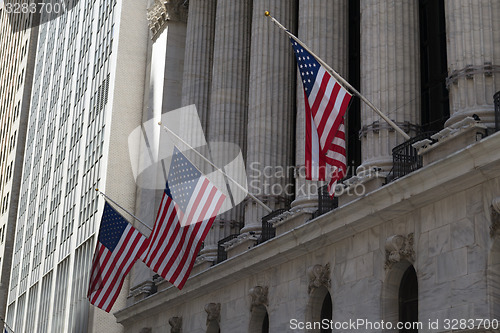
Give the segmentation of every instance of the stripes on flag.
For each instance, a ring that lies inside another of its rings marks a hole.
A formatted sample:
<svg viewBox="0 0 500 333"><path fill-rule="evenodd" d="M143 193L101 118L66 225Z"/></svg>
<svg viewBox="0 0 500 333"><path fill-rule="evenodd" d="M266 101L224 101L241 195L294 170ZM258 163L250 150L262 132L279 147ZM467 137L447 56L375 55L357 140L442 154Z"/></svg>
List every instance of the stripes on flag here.
<svg viewBox="0 0 500 333"><path fill-rule="evenodd" d="M224 194L217 189L206 177L201 174L179 150L175 147L166 186L158 212L153 231L149 239L149 246L144 255L144 261L149 267L181 290L189 275L202 243L206 236L225 198Z"/></svg>
<svg viewBox="0 0 500 333"><path fill-rule="evenodd" d="M122 216L117 212L106 202L101 222L98 240L94 256L90 277L88 292L88 296L90 303L109 313L121 290L125 277L128 273L136 261L146 249L147 241L145 237L137 230Z"/></svg>
<svg viewBox="0 0 500 333"><path fill-rule="evenodd" d="M333 197L334 186L339 179L344 178L346 167L345 130L343 118L350 102L351 94L338 83L313 56L296 41L290 38L296 58L301 81L304 89L305 107L306 114L305 121L306 130L305 157L306 179L311 180L326 180L330 177L329 192Z"/></svg>

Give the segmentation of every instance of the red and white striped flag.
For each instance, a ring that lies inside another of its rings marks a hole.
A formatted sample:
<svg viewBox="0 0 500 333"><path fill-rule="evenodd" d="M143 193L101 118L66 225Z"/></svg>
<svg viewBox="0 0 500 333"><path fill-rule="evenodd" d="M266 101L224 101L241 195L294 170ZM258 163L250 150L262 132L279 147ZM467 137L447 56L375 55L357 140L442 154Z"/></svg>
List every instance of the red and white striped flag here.
<svg viewBox="0 0 500 333"><path fill-rule="evenodd" d="M146 238L138 231L122 216L117 212L106 202L101 222L99 234L91 271L87 296L92 304L108 312L110 311L121 290L125 277L128 273L136 261L145 250L147 243Z"/></svg>
<svg viewBox="0 0 500 333"><path fill-rule="evenodd" d="M343 117L349 105L351 94L338 83L313 56L291 37L292 46L296 57L304 92L306 115L305 119L306 127L305 160L306 180L329 180L329 193L333 198L336 182L344 177L346 170L346 155L345 130Z"/></svg>
<svg viewBox="0 0 500 333"><path fill-rule="evenodd" d="M189 275L202 243L206 236L225 198L224 194L215 187L178 149L174 148L172 159L165 191L159 209L152 234L149 238L149 245L143 257L145 262L149 267L181 290L189 276Z"/></svg>

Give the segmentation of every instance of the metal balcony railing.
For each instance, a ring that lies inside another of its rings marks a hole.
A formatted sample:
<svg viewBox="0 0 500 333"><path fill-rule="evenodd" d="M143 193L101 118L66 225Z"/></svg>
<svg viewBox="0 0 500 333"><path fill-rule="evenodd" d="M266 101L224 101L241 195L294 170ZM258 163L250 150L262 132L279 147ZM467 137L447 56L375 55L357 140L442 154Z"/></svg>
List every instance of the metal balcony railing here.
<svg viewBox="0 0 500 333"><path fill-rule="evenodd" d="M328 187L329 186L325 185L323 186L318 188L318 209L315 213L314 211L312 218L315 218L324 214L338 207L338 199L337 197L331 198L328 192Z"/></svg>
<svg viewBox="0 0 500 333"><path fill-rule="evenodd" d="M233 234L218 241L218 246L217 263L219 263L227 259L227 253L223 244L239 236L239 234Z"/></svg>
<svg viewBox="0 0 500 333"><path fill-rule="evenodd" d="M259 239L258 240L258 244L260 244L270 239L275 237L275 229L269 221L273 218L287 211L289 209L284 208L282 209L278 209L263 217L262 218L262 226L261 235Z"/></svg>
<svg viewBox="0 0 500 333"><path fill-rule="evenodd" d="M393 160L393 167L391 171L387 177L387 182L390 182L394 180L402 177L409 174L414 171L422 167L422 157L418 155L417 151L412 145L417 142L421 141L425 139L430 139L431 136L437 132L425 132L418 135L412 138L397 146L392 150Z"/></svg>

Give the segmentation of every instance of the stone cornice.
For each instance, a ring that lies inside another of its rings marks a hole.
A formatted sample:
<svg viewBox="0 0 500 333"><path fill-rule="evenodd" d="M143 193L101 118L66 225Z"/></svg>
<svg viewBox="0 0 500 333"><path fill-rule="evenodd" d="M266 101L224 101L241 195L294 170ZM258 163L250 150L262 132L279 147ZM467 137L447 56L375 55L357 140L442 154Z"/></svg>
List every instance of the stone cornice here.
<svg viewBox="0 0 500 333"><path fill-rule="evenodd" d="M152 35L151 39L155 40L163 30L165 26L168 21L172 21L187 22L187 14L188 16L187 7L188 1L184 0L155 0L154 4L147 10L147 17Z"/></svg>
<svg viewBox="0 0 500 333"><path fill-rule="evenodd" d="M118 322L126 325L140 318L146 318L165 309L185 302L186 297L196 297L206 295L206 290L217 290L236 280L248 277L249 272L255 272L279 265L316 250L388 221L404 216L416 209L434 202L436 197L445 197L500 176L498 165L500 161L500 133L496 133L441 160L432 163L404 177L364 195L333 211L308 222L249 250L191 277L181 291L171 287L161 291L114 314Z"/></svg>

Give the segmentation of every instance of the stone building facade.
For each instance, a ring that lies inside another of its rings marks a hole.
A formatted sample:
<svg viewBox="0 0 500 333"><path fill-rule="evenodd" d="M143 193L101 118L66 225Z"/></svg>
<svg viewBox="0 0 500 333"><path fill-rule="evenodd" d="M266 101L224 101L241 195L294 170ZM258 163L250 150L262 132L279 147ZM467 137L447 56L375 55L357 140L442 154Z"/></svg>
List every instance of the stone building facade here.
<svg viewBox="0 0 500 333"><path fill-rule="evenodd" d="M500 240L499 236L500 192L500 136L495 130L494 92L499 91L500 42L500 1L337 0L173 1L154 1L148 10L151 37L147 79L151 92L146 94L143 120L187 104L196 104L207 139L237 143L245 154L249 182L256 181L249 190L273 209L285 209L270 219L276 237L265 239L264 211L251 200L217 218L187 284L180 291L138 264L133 271L127 306L114 314L127 332L321 332L316 323L333 321L332 331L355 331L344 323L355 321L361 331L398 331L396 323L421 323L420 332L449 331L457 320L457 329L479 332L497 331L500 314ZM304 156L304 130L302 88L296 77L296 67L288 40L263 14L265 9L298 36L413 138L408 142L364 105L351 107L347 117L349 132L360 130L358 139L350 137L349 147L361 147L358 157L349 152L350 176L337 187L338 203L331 203L318 194L317 184L305 180L299 173ZM135 212L151 224L159 198L154 192L138 191ZM326 202L336 208L326 213L320 209ZM264 192L267 183L283 190ZM215 251L221 249L227 260L216 258ZM291 170L298 171L279 174L268 170Z"/></svg>

